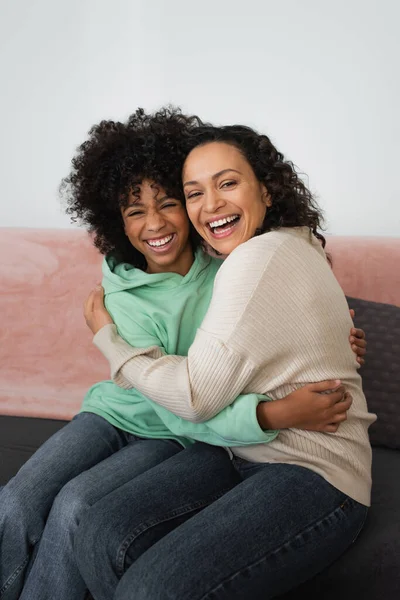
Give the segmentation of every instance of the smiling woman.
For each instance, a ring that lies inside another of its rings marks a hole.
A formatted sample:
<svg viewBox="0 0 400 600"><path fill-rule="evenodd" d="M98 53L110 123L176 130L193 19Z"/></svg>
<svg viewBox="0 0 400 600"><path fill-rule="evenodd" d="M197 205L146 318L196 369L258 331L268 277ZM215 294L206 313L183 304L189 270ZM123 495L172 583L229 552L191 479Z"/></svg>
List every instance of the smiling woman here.
<svg viewBox="0 0 400 600"><path fill-rule="evenodd" d="M192 136L188 144L188 155L185 161L182 175L188 213L193 224L200 234L218 252L227 255L236 247L256 235L282 227L308 227L325 248L325 239L321 233L322 213L314 198L299 176L291 162L286 160L282 153L277 150L267 135L259 134L250 128L241 125L219 127L207 126L200 127ZM224 227L225 219L234 223L232 227Z"/></svg>
<svg viewBox="0 0 400 600"><path fill-rule="evenodd" d="M229 254L232 250L232 245L238 245L253 236L255 231L261 227L266 217L267 207L271 206L271 199L265 186L258 181L250 165L236 147L225 143L215 142L198 146L190 153L185 162L183 172L183 182L189 218L200 235L216 250L222 254ZM192 179L195 172L196 180Z"/></svg>

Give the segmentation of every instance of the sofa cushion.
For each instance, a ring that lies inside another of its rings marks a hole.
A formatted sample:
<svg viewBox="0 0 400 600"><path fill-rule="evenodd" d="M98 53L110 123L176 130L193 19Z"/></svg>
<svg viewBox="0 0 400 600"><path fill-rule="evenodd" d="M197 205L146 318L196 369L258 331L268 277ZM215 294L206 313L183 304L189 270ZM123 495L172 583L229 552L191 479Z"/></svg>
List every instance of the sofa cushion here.
<svg viewBox="0 0 400 600"><path fill-rule="evenodd" d="M347 298L349 307L355 310L355 325L365 330L368 344L365 365L359 370L363 380L363 387L370 411L377 414L378 419L370 428L370 437L372 445L400 449L400 308L392 305L367 301L354 298Z"/></svg>
<svg viewBox="0 0 400 600"><path fill-rule="evenodd" d="M0 485L5 485L11 477L15 475L20 468L44 442L66 424L67 421L8 416L0 415Z"/></svg>

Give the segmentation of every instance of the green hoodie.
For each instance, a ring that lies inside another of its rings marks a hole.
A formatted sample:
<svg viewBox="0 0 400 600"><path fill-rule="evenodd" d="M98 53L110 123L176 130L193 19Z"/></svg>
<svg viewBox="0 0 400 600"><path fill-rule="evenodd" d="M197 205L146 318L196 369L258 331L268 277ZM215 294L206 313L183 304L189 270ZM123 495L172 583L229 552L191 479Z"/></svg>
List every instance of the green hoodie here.
<svg viewBox="0 0 400 600"><path fill-rule="evenodd" d="M127 264L117 264L110 258L103 260L103 286L105 290L105 304L117 327L119 334L132 346L145 348L156 345L163 348L166 353L186 356L210 303L214 279L222 261L210 257L198 249L191 270L184 276L172 273L148 274ZM192 423L175 415L133 389L127 390L118 387L111 381L103 381L91 387L85 396L81 410L98 414L120 429L145 438L175 439L186 447L196 440L219 446L242 446L272 441L279 432L273 431L264 432L259 426L256 415L256 408L259 402L269 398L253 394L240 396L229 406L209 421L202 423Z"/></svg>

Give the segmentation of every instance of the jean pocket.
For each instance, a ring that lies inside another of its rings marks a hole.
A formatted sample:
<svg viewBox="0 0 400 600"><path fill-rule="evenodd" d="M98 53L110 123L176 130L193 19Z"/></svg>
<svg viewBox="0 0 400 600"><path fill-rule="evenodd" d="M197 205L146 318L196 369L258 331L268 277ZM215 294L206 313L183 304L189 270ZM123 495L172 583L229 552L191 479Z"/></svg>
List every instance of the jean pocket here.
<svg viewBox="0 0 400 600"><path fill-rule="evenodd" d="M352 542L353 543L356 541L362 530L365 524L368 514L368 507L365 506L360 504L353 500L353 502L358 506L354 507L357 512L359 521L358 520L358 525L353 539Z"/></svg>
<svg viewBox="0 0 400 600"><path fill-rule="evenodd" d="M354 543L358 537L365 523L367 516L369 508L359 503L355 500L347 496L340 505L339 507L346 516L348 520L353 521L354 529L354 535L351 543Z"/></svg>

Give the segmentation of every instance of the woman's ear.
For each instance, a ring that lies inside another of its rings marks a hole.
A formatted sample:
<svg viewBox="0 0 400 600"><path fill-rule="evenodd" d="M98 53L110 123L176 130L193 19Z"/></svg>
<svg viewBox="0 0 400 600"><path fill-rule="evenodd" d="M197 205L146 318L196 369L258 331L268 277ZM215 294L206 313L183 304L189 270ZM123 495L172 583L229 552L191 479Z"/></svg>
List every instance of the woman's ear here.
<svg viewBox="0 0 400 600"><path fill-rule="evenodd" d="M264 202L267 207L271 207L272 205L272 200L270 195L265 185L263 183L261 187L262 193L262 197Z"/></svg>

